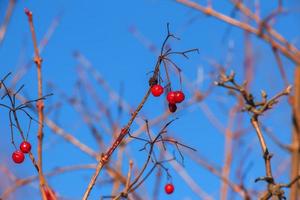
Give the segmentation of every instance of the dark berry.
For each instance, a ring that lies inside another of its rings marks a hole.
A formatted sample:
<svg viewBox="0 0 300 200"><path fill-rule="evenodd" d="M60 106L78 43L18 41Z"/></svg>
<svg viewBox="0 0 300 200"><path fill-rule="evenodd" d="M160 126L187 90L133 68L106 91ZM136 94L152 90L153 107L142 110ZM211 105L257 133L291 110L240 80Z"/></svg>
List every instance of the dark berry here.
<svg viewBox="0 0 300 200"><path fill-rule="evenodd" d="M173 113L176 112L177 108L176 104L169 103L168 105L169 107L169 111Z"/></svg>

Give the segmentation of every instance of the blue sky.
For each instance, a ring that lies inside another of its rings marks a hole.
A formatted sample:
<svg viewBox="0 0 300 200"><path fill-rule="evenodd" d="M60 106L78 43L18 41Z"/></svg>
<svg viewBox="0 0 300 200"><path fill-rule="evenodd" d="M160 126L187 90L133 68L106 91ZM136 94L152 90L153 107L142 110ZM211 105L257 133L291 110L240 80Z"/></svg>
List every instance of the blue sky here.
<svg viewBox="0 0 300 200"><path fill-rule="evenodd" d="M200 53L191 55L189 60L176 58L186 77L194 82L200 69L205 77L196 87L202 92L213 81L209 75L214 70L208 61L212 59L223 64L232 57L230 69L236 70L239 82L243 80L244 47L244 32L234 27L228 29L228 25L215 19L189 9L170 0L99 1L60 0L52 1L30 1L18 1L9 25L6 37L0 47L0 77L11 71L14 75L32 58L33 48L27 20L22 9L26 7L32 10L38 40L42 38L55 18L60 16L58 25L41 55L43 59L43 71L45 91L54 92L53 96L47 100L49 105L63 101L61 93L71 96L74 92L74 86L78 78L77 71L78 64L73 55L77 51L84 55L103 76L113 89L118 93L123 87L123 97L134 108L140 101L148 86L148 73L155 67L156 55L146 47L148 42L159 48L166 34L166 22L170 23L171 31L182 40L170 42L173 49L180 50L199 48ZM168 118L180 117L169 129L175 137L197 149L199 154L220 166L223 160L224 137L209 121L200 108L204 105L199 103ZM270 96L281 90L284 86L272 52L270 47L252 35L254 62L254 78L251 89L258 96L261 88L270 91ZM51 171L54 167L81 164L94 163L95 161L58 137L46 128L44 161L45 171ZM50 178L49 183L57 192L68 199L80 199L92 174L93 170L81 170ZM91 136L80 115L64 102L58 112L54 110L49 117L56 120L58 124L95 150L97 150L97 145ZM22 178L35 174L28 159L23 165L15 166L9 158L14 146L10 144L7 113L1 108L0 115L2 132L0 142L0 163L6 163L17 176ZM284 98L281 103L263 117L262 122L271 127L282 141L288 143L290 139L290 116L287 102ZM293 0L283 5L291 10L276 21L275 27L289 40L299 47L299 2ZM219 197L220 180L186 156L185 169L199 186L217 200ZM247 174L245 181L246 186L253 186L253 179L264 174L260 148L252 128L241 140L240 146L253 144L253 150L243 165L252 167ZM215 88L213 93L204 101L225 127L227 123L227 115L230 105L234 105L235 99L227 96L227 92L220 88ZM176 192L171 196L166 196L161 188L159 199L195 199L199 198L174 170L169 164ZM162 114L166 107L164 98L155 99L151 96L141 113L150 120ZM35 69L33 64L19 84L25 84L24 95L30 98L36 98L37 94ZM99 96L112 110L113 118L117 118L117 104L112 102L107 92L99 87L90 75L89 77ZM38 192L35 184L20 188L15 194L18 200L25 194L35 199ZM137 151L143 145L135 140L128 149L128 155L133 155L138 165L140 159L145 159L145 155ZM270 141L271 152L278 152L272 160L276 168L288 156ZM91 195L91 199L99 199L99 194L110 195L111 187L97 185ZM215 1L214 8L228 14L233 6L225 1ZM146 182L141 194L145 191L151 197L155 180L154 175ZM283 62L290 82L292 82L293 63L283 57ZM264 17L274 8L273 1L262 3L261 13ZM36 145L36 125L32 125L29 139ZM242 159L240 153L234 156L233 170ZM0 1L0 19L3 19L6 3ZM86 97L87 105L92 110L96 108L91 97ZM123 113L120 122L120 126L124 125L129 117L129 113ZM250 127L248 116L244 114L242 127ZM172 74L172 87L179 87L178 78ZM288 170L277 178L281 181L287 181ZM126 175L128 160L125 156L122 172ZM106 173L101 173L100 180L109 178ZM188 100L192 93L184 86ZM107 134L104 138L107 146L111 143ZM235 172L231 172L231 179L236 180ZM138 32L139 36L132 34L133 27ZM258 183L257 188L264 187L264 183ZM163 124L152 128L157 131ZM163 176L162 185L168 180ZM139 127L134 123L132 131ZM225 107L220 101L226 101ZM54 85L53 91L49 85ZM27 124L24 118L23 126ZM225 30L229 30L227 36Z"/></svg>

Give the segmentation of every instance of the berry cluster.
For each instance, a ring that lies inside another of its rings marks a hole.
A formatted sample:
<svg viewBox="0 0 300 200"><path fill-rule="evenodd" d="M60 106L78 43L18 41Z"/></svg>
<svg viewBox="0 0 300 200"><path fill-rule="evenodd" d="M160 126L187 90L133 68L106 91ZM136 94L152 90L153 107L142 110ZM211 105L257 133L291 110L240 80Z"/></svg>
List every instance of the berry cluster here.
<svg viewBox="0 0 300 200"><path fill-rule="evenodd" d="M24 141L20 144L20 150L17 150L13 152L12 157L13 161L18 164L22 163L23 162L25 158L25 157L24 153L25 154L29 153L31 150L31 144L29 143L30 142Z"/></svg>
<svg viewBox="0 0 300 200"><path fill-rule="evenodd" d="M169 92L168 92L167 96L167 100L169 104L169 108L170 112L174 113L177 109L176 103L180 103L184 101L185 97L184 93L181 91L171 91Z"/></svg>
<svg viewBox="0 0 300 200"><path fill-rule="evenodd" d="M173 113L177 110L177 108L176 104L184 101L185 97L184 93L181 91L169 91L166 98L167 98L168 103L169 111ZM156 97L157 97L164 93L164 89L161 85L157 84L156 84L151 87L151 91L152 95Z"/></svg>

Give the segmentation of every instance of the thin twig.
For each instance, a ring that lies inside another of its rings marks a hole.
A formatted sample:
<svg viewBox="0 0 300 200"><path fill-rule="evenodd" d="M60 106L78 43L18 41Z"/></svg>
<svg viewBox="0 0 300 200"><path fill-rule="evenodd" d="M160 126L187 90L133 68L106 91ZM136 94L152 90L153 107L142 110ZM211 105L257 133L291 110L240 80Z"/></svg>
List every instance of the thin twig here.
<svg viewBox="0 0 300 200"><path fill-rule="evenodd" d="M215 10L211 7L206 7L199 4L195 2L188 0L175 0L178 2L182 4L197 10L207 15L212 16L220 20L232 25L240 28L244 30L252 33L256 35L264 40L272 46L272 48L276 48L277 49L288 58L289 58L296 63L300 64L299 51L298 49L297 49L293 51L290 50L290 45L286 46L286 44L282 44L276 41L271 37L267 34L262 31L262 29L266 27L265 26L261 26L261 28L256 28L246 23L242 22L238 20L221 13ZM272 35L276 35L274 31ZM275 37L279 38L279 34Z"/></svg>
<svg viewBox="0 0 300 200"><path fill-rule="evenodd" d="M82 199L85 200L87 199L94 185L99 174L104 166L109 160L111 156L115 150L120 144L128 133L131 126L138 114L143 107L147 100L151 92L151 86L157 82L158 77L161 64L164 62L167 57L166 54L170 52L172 50L165 50L165 46L169 38L173 38L177 39L174 35L170 33L169 29L169 25L167 25L168 34L164 41L162 46L161 49L161 53L157 60L156 64L154 68L152 77L149 80L149 87L146 93L142 99L140 103L132 114L132 115L127 124L120 132L119 135L108 150L102 156L99 162L98 162L96 170L92 177L84 194ZM185 56L185 51L181 55Z"/></svg>
<svg viewBox="0 0 300 200"><path fill-rule="evenodd" d="M25 9L25 14L27 15L33 42L34 52L35 56L34 57L34 61L36 65L37 69L38 91L38 96L39 100L36 105L38 112L38 120L39 122L38 127L38 131L37 135L38 139L38 145L37 149L38 155L37 163L39 168L39 182L40 190L42 197L42 199L46 200L47 198L45 192L45 188L48 188L48 185L44 176L43 171L42 163L43 143L43 136L44 114L44 103L42 98L43 96L43 89L42 84L43 86L42 77L42 58L40 57L37 40L33 23L33 16L31 11L27 9ZM53 190L49 190L47 191L51 191ZM50 195L53 196L55 195Z"/></svg>
<svg viewBox="0 0 300 200"><path fill-rule="evenodd" d="M3 40L4 40L7 28L11 18L13 11L14 7L15 9L16 0L9 0L8 6L6 10L6 12L3 23L2 24L0 27L0 45L1 45Z"/></svg>

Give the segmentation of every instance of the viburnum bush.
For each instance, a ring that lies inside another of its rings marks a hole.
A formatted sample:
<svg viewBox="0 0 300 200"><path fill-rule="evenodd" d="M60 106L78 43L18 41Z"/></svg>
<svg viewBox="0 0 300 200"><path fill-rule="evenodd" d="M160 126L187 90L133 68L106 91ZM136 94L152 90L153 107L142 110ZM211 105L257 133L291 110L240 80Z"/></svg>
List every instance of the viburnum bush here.
<svg viewBox="0 0 300 200"><path fill-rule="evenodd" d="M94 17L86 17L93 12L83 10L84 6L72 17L73 23L64 26L76 27L67 37L61 38L55 52L55 62L51 62L51 56L42 53L59 24L63 22L64 14L58 14L41 40L40 35L44 28L42 7L30 9L26 8L21 12L17 5L24 5L14 0L10 0L6 9L0 8L5 13L0 24L0 51L0 55L7 55L5 41L16 34L8 29L14 14L22 16L17 30L30 33L30 48L34 58L16 70L1 67L0 82L1 155L0 166L0 199L41 199L45 200L68 199L219 199L261 199L286 199L297 200L300 196L300 69L300 56L299 43L289 35L300 34L300 30L286 25L294 20L288 18L281 24L281 17L288 15L298 16L299 12L291 10L292 5L279 0L266 5L263 1L248 2L236 0L200 3L188 0L179 0L168 2L156 2L157 5L172 4L171 13L179 18L180 9L188 10L188 14L183 16L186 21L179 29L175 29L176 17L171 17L172 23L163 22L166 26L161 27L160 44L156 45L133 24L127 32L152 54L152 67L132 67L106 68L108 72L105 77L79 49L72 52L77 66L67 73L64 52L72 37L84 31L86 42L96 33L98 24L92 25L93 29L88 31L82 26L92 24ZM128 52L116 49L113 44L131 49L132 41L125 45L123 33L112 33L103 38L104 32L99 35L99 44L110 43L101 52L101 59L107 59L112 63L129 59ZM118 9L129 6L130 2L122 2L113 5L121 25L126 22L124 16L120 17ZM140 52L130 58L131 65L140 62L150 64ZM102 17L106 24L100 27L102 31L107 31L107 25L114 26L113 18ZM119 91L115 90L115 84L107 80L124 81ZM160 16L169 15L155 10L152 14L153 21ZM224 48L216 48L217 38ZM215 24L211 19L217 19L223 23ZM132 8L138 9L139 1ZM87 46L97 44L95 40ZM88 5L91 10L96 8L92 5Z"/></svg>

